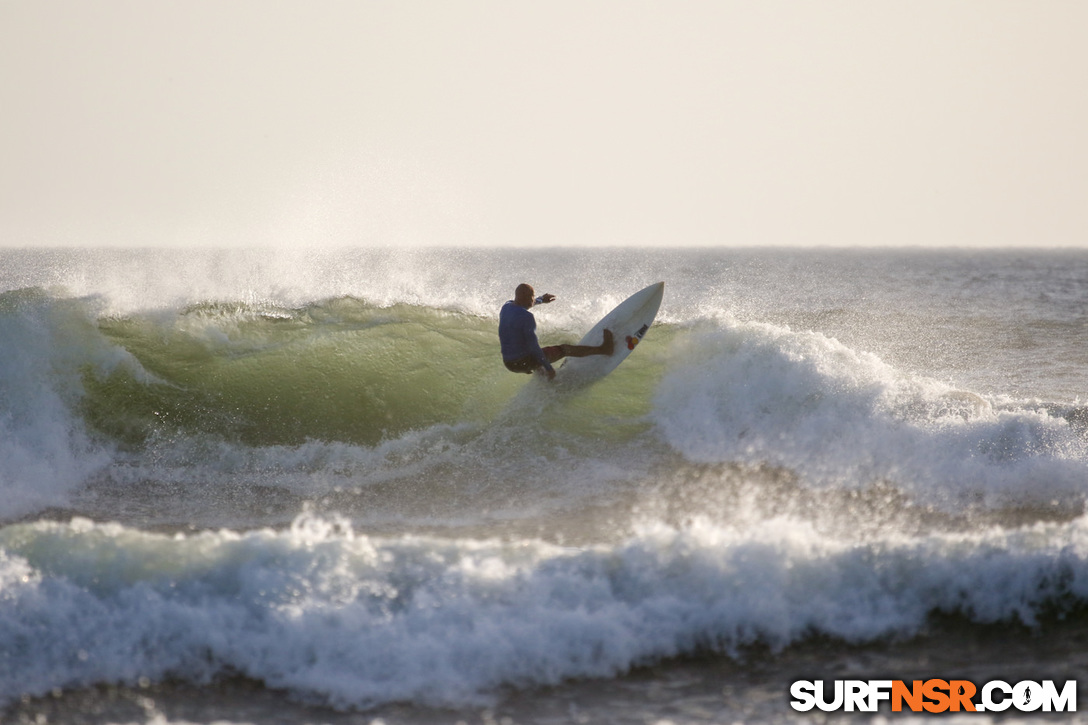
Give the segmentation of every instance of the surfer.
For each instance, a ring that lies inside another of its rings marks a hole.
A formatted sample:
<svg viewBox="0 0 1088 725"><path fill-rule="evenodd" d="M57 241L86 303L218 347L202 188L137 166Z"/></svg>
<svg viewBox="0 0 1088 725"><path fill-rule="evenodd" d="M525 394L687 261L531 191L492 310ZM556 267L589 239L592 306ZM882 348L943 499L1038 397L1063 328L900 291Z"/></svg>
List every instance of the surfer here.
<svg viewBox="0 0 1088 725"><path fill-rule="evenodd" d="M537 339L535 316L528 310L535 304L545 304L555 300L555 295L547 293L539 297L534 297L535 291L530 285L523 283L516 288L514 299L506 302L500 311L499 324L499 335L502 355L505 366L513 372L530 374L541 368L550 381L556 376L552 364L565 357L585 357L591 355L612 355L614 346L612 331L605 329L603 344L596 346L562 344L541 348Z"/></svg>

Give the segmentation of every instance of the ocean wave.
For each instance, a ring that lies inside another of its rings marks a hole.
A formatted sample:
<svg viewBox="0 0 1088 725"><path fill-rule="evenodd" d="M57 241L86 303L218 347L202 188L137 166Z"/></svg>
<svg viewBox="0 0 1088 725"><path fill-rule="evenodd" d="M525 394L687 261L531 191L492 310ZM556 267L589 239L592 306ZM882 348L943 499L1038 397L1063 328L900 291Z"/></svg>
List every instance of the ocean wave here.
<svg viewBox="0 0 1088 725"><path fill-rule="evenodd" d="M119 316L106 312L101 300L30 289L4 293L0 316L5 331L7 364L0 366L0 422L8 433L0 476L6 494L0 517L8 520L49 507L63 507L84 483L102 490L126 481L202 485L209 480L285 487L319 494L331 488L363 486L383 478L412 476L412 470L443 468L437 449L464 449L458 460L473 470L522 470L536 458L554 458L550 448L590 452L602 441L626 441L644 429L652 355L627 363L625 385L606 384L581 396L551 396L500 366L494 321L437 308L402 305L383 307L355 298L335 298L293 308L262 303L208 302L189 304L177 310ZM525 451L517 465L508 464L511 451Z"/></svg>
<svg viewBox="0 0 1088 725"><path fill-rule="evenodd" d="M7 493L0 516L9 519L47 507L64 505L72 491L89 481L200 482L210 477L320 491L363 486L380 478L427 476L455 465L482 481L521 476L559 458L572 471L638 459L638 470L672 466L672 452L686 464L773 466L793 471L807 485L854 489L891 484L919 501L948 509L1059 506L1068 511L1082 505L1087 489L1088 436L1074 406L978 394L903 371L825 335L723 316L656 326L650 343L613 375L576 395L533 384L499 366L495 320L427 306L381 306L348 296L293 307L241 302L195 302L177 310L119 316L105 313L98 298L75 298L29 289L0 295L0 325L7 341L0 366L0 481ZM564 333L545 333L545 345Z"/></svg>
<svg viewBox="0 0 1088 725"><path fill-rule="evenodd" d="M654 524L621 543L574 549L531 539L504 541L409 536L382 538L360 535L345 521L304 515L288 530L161 535L83 521L10 525L0 534L0 703L61 688L175 678L200 683L236 673L335 707L363 708L398 701L432 705L479 704L503 687L535 687L573 678L610 677L636 666L703 650L738 656L753 643L778 650L815 635L855 643L922 634L933 614L954 614L976 623L1038 624L1041 618L1080 610L1088 600L1088 519L963 535L890 536L864 545L821 535L803 521L777 518L750 528L724 527L700 520L680 529Z"/></svg>
<svg viewBox="0 0 1088 725"><path fill-rule="evenodd" d="M792 469L813 485L857 488L888 482L934 505L956 508L973 505L997 507L1053 502L1080 503L1088 492L1088 438L1072 413L1033 401L984 396L896 369L872 354L857 351L825 335L760 323L714 321L678 338L670 350L667 369L655 392L653 418L659 436L691 462L769 464Z"/></svg>
<svg viewBox="0 0 1088 725"><path fill-rule="evenodd" d="M129 439L155 431L212 434L254 445L298 444L311 439L368 444L411 430L440 423L451 424L489 414L501 402L494 393L502 391L497 366L488 364L497 346L493 326L474 318L437 309L400 306L384 308L351 298L338 298L296 309L216 304L192 305L169 318L129 317L101 321L102 335L123 346L164 384L146 385L119 375L90 383L87 407L96 427Z"/></svg>

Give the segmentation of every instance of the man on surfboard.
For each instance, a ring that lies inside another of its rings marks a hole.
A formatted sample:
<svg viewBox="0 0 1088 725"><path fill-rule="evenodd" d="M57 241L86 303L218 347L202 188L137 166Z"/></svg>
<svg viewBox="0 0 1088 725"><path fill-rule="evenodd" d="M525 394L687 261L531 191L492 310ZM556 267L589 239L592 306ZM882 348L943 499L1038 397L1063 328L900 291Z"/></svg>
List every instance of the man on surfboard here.
<svg viewBox="0 0 1088 725"><path fill-rule="evenodd" d="M556 376L552 364L565 357L585 357L591 355L613 355L613 333L609 330L604 330L604 340L600 346L592 346L564 344L541 348L537 339L535 316L528 310L535 304L551 303L556 296L548 293L536 298L534 288L522 282L516 289L514 299L506 302L500 311L499 326L499 335L502 355L505 366L513 372L530 374L541 368L550 381Z"/></svg>

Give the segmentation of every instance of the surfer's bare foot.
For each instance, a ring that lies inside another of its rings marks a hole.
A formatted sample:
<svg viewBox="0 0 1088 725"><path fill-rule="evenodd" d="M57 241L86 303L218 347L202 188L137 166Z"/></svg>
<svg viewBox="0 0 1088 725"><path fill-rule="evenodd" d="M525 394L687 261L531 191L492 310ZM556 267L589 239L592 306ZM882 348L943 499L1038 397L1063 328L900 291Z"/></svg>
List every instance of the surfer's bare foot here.
<svg viewBox="0 0 1088 725"><path fill-rule="evenodd" d="M614 351L614 346L613 333L608 329L604 329L604 340L602 345L600 346L601 354L611 356Z"/></svg>

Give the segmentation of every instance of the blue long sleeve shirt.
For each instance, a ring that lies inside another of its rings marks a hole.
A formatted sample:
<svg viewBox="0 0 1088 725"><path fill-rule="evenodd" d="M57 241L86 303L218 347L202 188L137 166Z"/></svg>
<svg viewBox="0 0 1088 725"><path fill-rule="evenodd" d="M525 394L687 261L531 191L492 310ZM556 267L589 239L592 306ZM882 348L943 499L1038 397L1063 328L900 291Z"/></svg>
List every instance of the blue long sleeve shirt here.
<svg viewBox="0 0 1088 725"><path fill-rule="evenodd" d="M511 362L530 355L548 370L553 370L543 352L537 338L535 317L529 310L516 304L512 300L506 302L500 311L499 322L499 337L503 360Z"/></svg>

